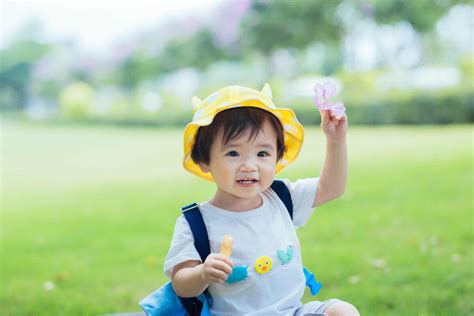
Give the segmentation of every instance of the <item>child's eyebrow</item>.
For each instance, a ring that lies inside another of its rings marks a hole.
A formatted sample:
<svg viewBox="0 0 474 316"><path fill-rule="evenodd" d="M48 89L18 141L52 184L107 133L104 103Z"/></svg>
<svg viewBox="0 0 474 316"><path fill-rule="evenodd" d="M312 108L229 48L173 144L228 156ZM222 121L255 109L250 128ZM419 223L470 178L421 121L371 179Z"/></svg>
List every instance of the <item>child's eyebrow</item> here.
<svg viewBox="0 0 474 316"><path fill-rule="evenodd" d="M263 143L255 145L260 148L265 148L274 149L275 146L270 143Z"/></svg>
<svg viewBox="0 0 474 316"><path fill-rule="evenodd" d="M262 148L274 149L275 146L270 143L260 143L255 145L257 146L255 147ZM224 145L223 145L222 149L226 149L232 147L240 147L241 145L237 143L228 143Z"/></svg>

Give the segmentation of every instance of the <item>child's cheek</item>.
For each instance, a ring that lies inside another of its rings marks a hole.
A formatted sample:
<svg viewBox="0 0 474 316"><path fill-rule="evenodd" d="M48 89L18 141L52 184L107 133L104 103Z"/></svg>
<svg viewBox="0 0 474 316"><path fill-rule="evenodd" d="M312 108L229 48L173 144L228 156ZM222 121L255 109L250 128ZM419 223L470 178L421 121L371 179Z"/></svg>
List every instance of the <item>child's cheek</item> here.
<svg viewBox="0 0 474 316"><path fill-rule="evenodd" d="M226 171L227 172L231 172L235 170L239 165L235 159L233 160L229 160L222 164L222 170Z"/></svg>

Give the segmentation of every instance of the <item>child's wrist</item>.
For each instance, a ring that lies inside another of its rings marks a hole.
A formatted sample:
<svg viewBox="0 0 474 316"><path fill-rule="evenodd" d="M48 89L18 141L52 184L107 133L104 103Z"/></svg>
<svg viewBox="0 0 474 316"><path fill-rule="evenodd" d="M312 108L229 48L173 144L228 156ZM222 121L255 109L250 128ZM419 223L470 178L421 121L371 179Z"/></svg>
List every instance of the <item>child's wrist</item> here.
<svg viewBox="0 0 474 316"><path fill-rule="evenodd" d="M326 142L329 144L333 144L335 145L342 144L346 143L346 136L340 138L336 138L330 137L326 135Z"/></svg>
<svg viewBox="0 0 474 316"><path fill-rule="evenodd" d="M199 277L201 283L206 284L208 283L206 279L204 267L204 263L202 263L195 267L198 269L198 273Z"/></svg>

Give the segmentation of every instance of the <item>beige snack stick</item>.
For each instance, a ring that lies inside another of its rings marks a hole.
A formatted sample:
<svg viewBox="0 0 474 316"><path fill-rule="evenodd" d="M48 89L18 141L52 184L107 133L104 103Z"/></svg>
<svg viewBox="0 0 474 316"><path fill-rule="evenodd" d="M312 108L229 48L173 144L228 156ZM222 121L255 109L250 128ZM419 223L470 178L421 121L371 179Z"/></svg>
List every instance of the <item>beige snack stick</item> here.
<svg viewBox="0 0 474 316"><path fill-rule="evenodd" d="M229 257L231 257L233 244L233 237L230 235L224 235L223 240L220 247L220 253Z"/></svg>

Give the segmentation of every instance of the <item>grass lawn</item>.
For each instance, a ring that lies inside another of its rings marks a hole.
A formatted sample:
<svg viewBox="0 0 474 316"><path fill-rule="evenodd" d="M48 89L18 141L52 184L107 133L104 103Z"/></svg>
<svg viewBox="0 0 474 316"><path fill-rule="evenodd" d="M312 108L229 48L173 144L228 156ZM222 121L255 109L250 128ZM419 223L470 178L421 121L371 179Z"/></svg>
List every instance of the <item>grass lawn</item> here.
<svg viewBox="0 0 474 316"><path fill-rule="evenodd" d="M138 301L166 281L162 268L176 219L183 204L208 199L213 192L213 185L187 174L181 167L181 129L152 129L100 127L35 126L5 121L2 127L1 283L0 315L88 315L139 310ZM321 300L334 297L346 300L357 306L363 315L474 315L474 310L472 156L472 126L419 127L350 127L348 136L350 169L348 189L343 197L317 209L308 225L298 231L301 240L305 265L312 270L323 284L323 289L315 298ZM323 163L325 144L322 132L318 127L307 128L306 140L300 158L279 176L294 179L319 175ZM306 294L304 302L313 299Z"/></svg>

